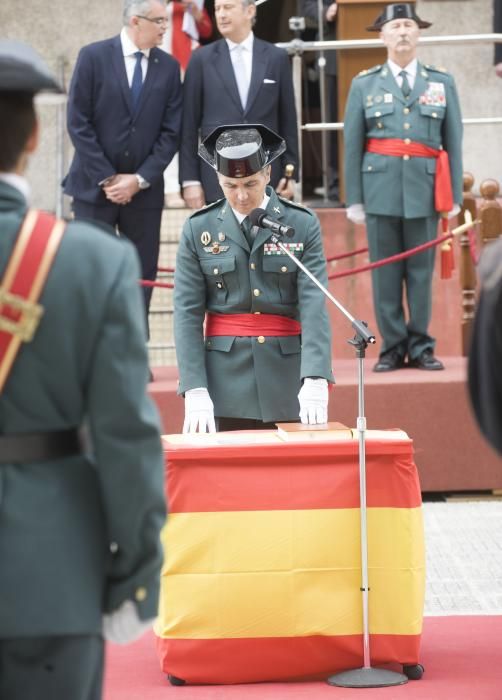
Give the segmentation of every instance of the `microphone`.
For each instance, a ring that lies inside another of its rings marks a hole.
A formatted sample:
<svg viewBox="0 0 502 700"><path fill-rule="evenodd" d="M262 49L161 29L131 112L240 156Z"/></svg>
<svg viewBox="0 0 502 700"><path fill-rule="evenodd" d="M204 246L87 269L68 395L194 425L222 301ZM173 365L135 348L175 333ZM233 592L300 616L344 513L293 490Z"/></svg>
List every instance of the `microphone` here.
<svg viewBox="0 0 502 700"><path fill-rule="evenodd" d="M266 211L260 208L253 209L248 216L250 221L253 226L269 229L274 233L283 236L292 237L295 233L295 228L282 224L267 217Z"/></svg>

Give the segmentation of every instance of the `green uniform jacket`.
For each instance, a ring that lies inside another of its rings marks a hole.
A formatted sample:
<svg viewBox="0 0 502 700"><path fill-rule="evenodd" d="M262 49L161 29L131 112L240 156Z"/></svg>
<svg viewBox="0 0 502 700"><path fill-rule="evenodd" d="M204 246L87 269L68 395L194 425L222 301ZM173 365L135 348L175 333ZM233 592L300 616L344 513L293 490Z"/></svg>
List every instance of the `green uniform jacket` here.
<svg viewBox="0 0 502 700"><path fill-rule="evenodd" d="M214 404L216 416L259 419L266 421L299 420L299 410L297 395L304 377L317 376L333 381L331 367L330 327L323 294L286 254L270 250L269 231L259 229L251 250L227 200L220 201L192 215L184 225L176 262L174 305L174 325L181 394L192 388L207 387ZM295 228L295 237L283 239L302 262L325 286L327 275L318 217L309 210L278 197L269 187L270 200L266 209L270 217ZM266 338L222 336L204 339L203 324L206 310L224 314L248 313L276 314L299 320L302 325L302 335ZM212 253L212 243L202 241L208 237L219 245L219 253Z"/></svg>
<svg viewBox="0 0 502 700"><path fill-rule="evenodd" d="M26 464L0 464L0 638L101 633L103 612L114 611L125 599L136 600L141 619L156 616L162 555L158 535L165 518L163 491L163 461L157 414L145 391L148 371L143 310L139 286L139 266L133 247L86 222L72 222L67 227L39 303L46 309L32 343L23 344L0 398L0 434L58 431L85 424L92 443L92 455ZM0 181L0 276L4 271L26 208L25 200L17 190Z"/></svg>
<svg viewBox="0 0 502 700"><path fill-rule="evenodd" d="M367 138L385 138L410 139L436 149L443 148L448 152L452 180L453 200L460 205L462 201L462 124L458 97L452 76L435 68L418 63L414 87L409 97L405 98L388 65L377 66L356 76L352 82L347 102L344 123L346 198L347 205L362 203L367 213L380 215L410 218L428 217L436 214L434 206L434 179L437 161L433 158L414 157L407 159L364 152Z"/></svg>

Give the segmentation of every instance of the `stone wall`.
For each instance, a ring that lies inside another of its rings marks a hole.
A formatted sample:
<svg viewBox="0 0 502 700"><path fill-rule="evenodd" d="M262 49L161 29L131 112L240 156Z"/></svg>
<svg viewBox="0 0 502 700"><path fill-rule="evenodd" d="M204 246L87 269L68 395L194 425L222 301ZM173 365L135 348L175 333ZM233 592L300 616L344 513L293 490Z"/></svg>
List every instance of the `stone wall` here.
<svg viewBox="0 0 502 700"><path fill-rule="evenodd" d="M82 44L117 34L121 26L121 0L51 0L32 0L23 6L23 12L13 11L13 0L3 0L0 4L0 32L2 37L15 38L31 43L44 57L53 69L64 76L64 82L68 85L78 51ZM493 69L493 45L472 44L453 47L425 47L420 50L420 57L423 61L446 67L456 78L465 117L486 117L502 115L502 79L496 78ZM57 123L64 123L64 107L40 105L43 133L41 148L32 161L29 173L34 193L34 205L55 211L59 199L58 163L61 156L57 136ZM492 0L417 0L417 10L419 15L433 22L433 27L424 33L431 35L491 32L492 26ZM487 126L465 126L464 169L474 173L477 187L484 178L494 177L502 181L502 125ZM67 166L71 148L65 135L63 158Z"/></svg>

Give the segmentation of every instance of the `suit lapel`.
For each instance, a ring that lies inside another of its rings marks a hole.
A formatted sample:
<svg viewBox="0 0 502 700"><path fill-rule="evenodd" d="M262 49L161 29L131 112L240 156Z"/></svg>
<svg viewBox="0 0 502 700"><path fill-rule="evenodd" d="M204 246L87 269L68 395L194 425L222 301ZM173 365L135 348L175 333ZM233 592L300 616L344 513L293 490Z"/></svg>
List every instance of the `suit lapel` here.
<svg viewBox="0 0 502 700"><path fill-rule="evenodd" d="M248 243L244 234L238 223L236 218L228 202L226 202L216 217L221 221L221 231L230 239L244 249L249 252L250 250Z"/></svg>
<svg viewBox="0 0 502 700"><path fill-rule="evenodd" d="M133 109L131 97L131 91L128 83L124 57L119 35L111 40L111 61L126 104L130 112L132 113Z"/></svg>
<svg viewBox="0 0 502 700"><path fill-rule="evenodd" d="M398 85L396 81L388 64L385 65L380 72L381 84L381 88L386 92L390 92L396 99L404 104L406 103L406 98L405 98L401 89Z"/></svg>
<svg viewBox="0 0 502 700"><path fill-rule="evenodd" d="M228 46L225 40L222 38L215 48L215 67L227 92L238 107L239 111L242 112L242 106L239 94Z"/></svg>
<svg viewBox="0 0 502 700"><path fill-rule="evenodd" d="M424 67L418 62L417 68L417 72L413 89L409 97L409 102L410 104L415 101L427 90L427 86L428 74Z"/></svg>
<svg viewBox="0 0 502 700"><path fill-rule="evenodd" d="M251 78L245 112L245 115L251 108L257 96L266 74L266 70L268 63L266 55L266 43L263 47L264 43L254 38L253 43L252 66Z"/></svg>

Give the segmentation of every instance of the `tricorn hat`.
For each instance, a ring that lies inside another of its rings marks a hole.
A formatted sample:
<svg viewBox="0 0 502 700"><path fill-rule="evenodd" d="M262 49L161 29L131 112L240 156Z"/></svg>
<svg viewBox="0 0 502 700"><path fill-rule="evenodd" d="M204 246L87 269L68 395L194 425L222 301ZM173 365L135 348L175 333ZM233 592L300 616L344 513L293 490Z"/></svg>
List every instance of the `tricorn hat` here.
<svg viewBox="0 0 502 700"><path fill-rule="evenodd" d="M416 13L415 10L414 4L408 3L398 3L396 4L391 4L386 6L382 12L376 19L372 25L366 28L369 31L380 31L384 24L390 21L400 19L410 19L415 21L420 29L424 29L430 27L432 23L420 19Z"/></svg>
<svg viewBox="0 0 502 700"><path fill-rule="evenodd" d="M31 46L15 40L0 40L0 91L21 92L35 94L42 91L63 92L61 88L42 59Z"/></svg>
<svg viewBox="0 0 502 700"><path fill-rule="evenodd" d="M199 147L198 153L201 158L219 173L227 177L240 178L247 177L258 172L268 165L285 151L286 145L284 140L277 133L262 124L234 124L219 126L207 136Z"/></svg>

